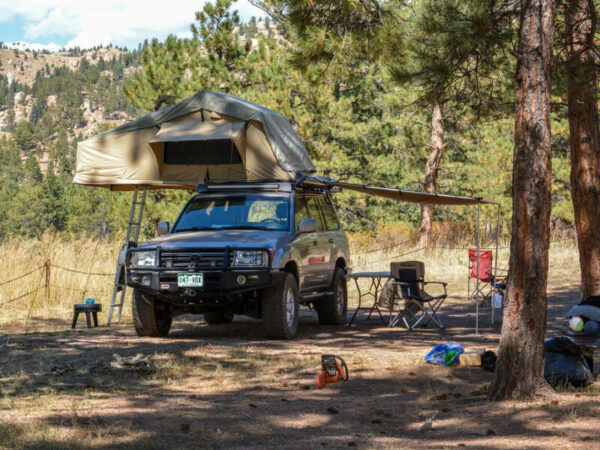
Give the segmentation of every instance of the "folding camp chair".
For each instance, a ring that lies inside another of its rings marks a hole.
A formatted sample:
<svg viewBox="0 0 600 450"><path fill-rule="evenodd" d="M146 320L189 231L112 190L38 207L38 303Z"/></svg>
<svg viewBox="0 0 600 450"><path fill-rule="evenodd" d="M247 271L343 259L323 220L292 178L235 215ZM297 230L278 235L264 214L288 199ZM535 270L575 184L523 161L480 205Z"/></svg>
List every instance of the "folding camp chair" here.
<svg viewBox="0 0 600 450"><path fill-rule="evenodd" d="M477 250L469 249L469 267L468 290L468 296L469 300L473 299L481 305L490 306L493 293L498 291L501 295L506 287L507 275L499 276L494 276L492 268L493 258L492 250L480 250L478 259ZM471 282L472 278L476 280L473 288L471 288ZM479 278L479 283L476 282ZM496 270L501 271L501 269Z"/></svg>
<svg viewBox="0 0 600 450"><path fill-rule="evenodd" d="M397 314L394 319L390 322L390 326L394 326L402 320L407 328L410 330L420 325L427 326L431 320L441 329L445 328L437 312L447 297L446 282L424 282L425 269L423 262L417 261L400 262L391 263L391 274L395 288L394 293L394 303L396 307ZM437 284L443 286L444 294L433 296L427 293L423 288L429 284Z"/></svg>

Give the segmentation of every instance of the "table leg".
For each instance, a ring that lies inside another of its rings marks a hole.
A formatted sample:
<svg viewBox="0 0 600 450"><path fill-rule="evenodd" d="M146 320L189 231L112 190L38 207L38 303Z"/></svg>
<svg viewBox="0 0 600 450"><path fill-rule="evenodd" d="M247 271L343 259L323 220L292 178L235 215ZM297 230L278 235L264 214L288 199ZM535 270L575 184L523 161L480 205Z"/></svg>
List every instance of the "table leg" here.
<svg viewBox="0 0 600 450"><path fill-rule="evenodd" d="M358 294L358 304L357 308L356 308L351 320L347 326L351 326L356 317L358 312L361 308L362 294L361 292L359 283L357 278L354 278L355 284L357 288Z"/></svg>
<svg viewBox="0 0 600 450"><path fill-rule="evenodd" d="M74 329L76 328L76 324L78 319L79 312L75 310L72 325L72 329Z"/></svg>
<svg viewBox="0 0 600 450"><path fill-rule="evenodd" d="M371 277L371 284L370 284L368 293L370 294L374 297L374 301L373 305L370 309L369 314L366 320L370 320L371 315L377 303L377 289L378 291L376 278ZM372 292L373 287L374 288L375 288L374 292Z"/></svg>
<svg viewBox="0 0 600 450"><path fill-rule="evenodd" d="M382 280L381 278L377 278L375 293L374 297L375 297L374 305L373 306L377 311L383 324L386 325L385 319L383 317L380 309L378 305L378 301L379 295L382 289L381 288Z"/></svg>

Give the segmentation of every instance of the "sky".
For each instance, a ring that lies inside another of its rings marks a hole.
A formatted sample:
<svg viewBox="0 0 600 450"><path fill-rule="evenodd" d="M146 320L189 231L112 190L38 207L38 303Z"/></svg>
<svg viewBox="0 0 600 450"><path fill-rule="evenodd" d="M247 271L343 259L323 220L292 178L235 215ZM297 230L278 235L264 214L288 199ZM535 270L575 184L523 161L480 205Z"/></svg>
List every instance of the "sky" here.
<svg viewBox="0 0 600 450"><path fill-rule="evenodd" d="M51 51L72 47L89 48L95 46L112 44L121 47L135 48L146 39L158 38L163 41L169 33L182 37L190 36L189 26L195 20L195 12L201 9L206 0L38 0L0 0L0 42L7 44L17 42L25 42L27 47L33 50L47 49ZM247 22L253 15L257 17L265 15L246 0L239 0L234 5L243 21Z"/></svg>

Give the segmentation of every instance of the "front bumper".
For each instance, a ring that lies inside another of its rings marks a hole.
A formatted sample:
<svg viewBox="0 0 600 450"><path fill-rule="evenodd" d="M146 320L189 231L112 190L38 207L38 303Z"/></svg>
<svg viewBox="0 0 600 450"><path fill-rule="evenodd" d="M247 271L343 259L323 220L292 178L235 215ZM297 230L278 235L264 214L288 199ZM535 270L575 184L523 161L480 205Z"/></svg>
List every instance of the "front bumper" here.
<svg viewBox="0 0 600 450"><path fill-rule="evenodd" d="M239 295L243 293L277 285L282 281L285 273L279 270L259 269L234 269L204 270L200 269L187 271L157 268L146 269L138 268L127 268L127 286L141 289L151 294L169 297L174 297L225 298ZM180 288L177 281L179 273L203 273L203 287ZM245 280L242 284L241 274Z"/></svg>

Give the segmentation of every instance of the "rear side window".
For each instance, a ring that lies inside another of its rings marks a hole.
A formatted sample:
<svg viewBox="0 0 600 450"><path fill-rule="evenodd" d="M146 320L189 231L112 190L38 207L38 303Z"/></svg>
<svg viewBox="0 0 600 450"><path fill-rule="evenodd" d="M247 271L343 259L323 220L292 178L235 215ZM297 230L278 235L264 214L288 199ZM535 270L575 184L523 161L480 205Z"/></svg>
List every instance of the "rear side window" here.
<svg viewBox="0 0 600 450"><path fill-rule="evenodd" d="M297 196L295 203L295 218L296 230L297 230L300 222L304 219L310 218L311 219L315 219L317 223L317 230L322 231L326 229L322 217L318 203L318 196Z"/></svg>
<svg viewBox="0 0 600 450"><path fill-rule="evenodd" d="M299 225L302 220L309 218L308 213L306 206L306 197L298 196L295 199L294 215L295 217L295 224L296 232L299 228Z"/></svg>
<svg viewBox="0 0 600 450"><path fill-rule="evenodd" d="M339 229L339 225L335 211L330 201L327 197L323 196L319 196L319 204L324 217L325 221L326 230L331 231L336 231Z"/></svg>

